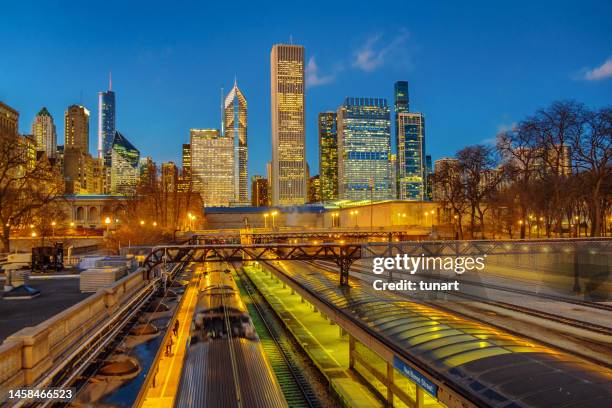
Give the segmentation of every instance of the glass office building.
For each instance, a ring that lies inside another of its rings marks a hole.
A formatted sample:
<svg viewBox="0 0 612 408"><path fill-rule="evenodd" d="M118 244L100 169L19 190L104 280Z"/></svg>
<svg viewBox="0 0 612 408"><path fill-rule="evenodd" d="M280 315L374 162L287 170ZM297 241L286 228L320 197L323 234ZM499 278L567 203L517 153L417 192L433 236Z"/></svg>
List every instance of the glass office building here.
<svg viewBox="0 0 612 408"><path fill-rule="evenodd" d="M392 186L389 157L391 153L390 140L390 111L386 99L380 98L360 98L348 97L338 110L337 115L338 144L339 198L347 200L384 200L392 198Z"/></svg>
<svg viewBox="0 0 612 408"><path fill-rule="evenodd" d="M337 133L337 116L336 112L324 112L319 114L318 119L319 146L320 192L319 194L321 201L330 201L338 199L338 156Z"/></svg>
<svg viewBox="0 0 612 408"><path fill-rule="evenodd" d="M398 156L399 184L398 199L407 200L424 200L426 196L425 135L425 121L424 117L421 113L399 112L396 115Z"/></svg>
<svg viewBox="0 0 612 408"><path fill-rule="evenodd" d="M98 154L99 158L104 158L106 166L109 166L111 160L110 155L112 146L114 142L116 128L115 107L115 93L111 90L104 92L99 92L98 109Z"/></svg>
<svg viewBox="0 0 612 408"><path fill-rule="evenodd" d="M140 158L140 152L130 143L126 137L116 130L110 152L111 168L110 172L111 186L111 192L114 194L129 194L134 192L139 180L140 172L139 164Z"/></svg>

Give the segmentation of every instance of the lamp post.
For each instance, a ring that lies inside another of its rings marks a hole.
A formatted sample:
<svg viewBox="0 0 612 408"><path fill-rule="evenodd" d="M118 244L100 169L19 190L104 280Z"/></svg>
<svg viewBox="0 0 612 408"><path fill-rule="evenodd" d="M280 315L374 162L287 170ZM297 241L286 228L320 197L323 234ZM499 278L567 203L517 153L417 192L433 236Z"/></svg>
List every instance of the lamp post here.
<svg viewBox="0 0 612 408"><path fill-rule="evenodd" d="M106 217L104 221L106 225L106 230L108 236L109 233L109 228L111 221L110 217ZM142 225L142 220L141 223Z"/></svg>
<svg viewBox="0 0 612 408"><path fill-rule="evenodd" d="M578 238L580 234L580 225L579 216L575 216L576 234L576 238Z"/></svg>
<svg viewBox="0 0 612 408"><path fill-rule="evenodd" d="M268 212L263 214L264 220L264 228L266 229L268 228L267 224L267 220L269 216Z"/></svg>
<svg viewBox="0 0 612 408"><path fill-rule="evenodd" d="M55 235L55 230L56 222L54 221L51 222L52 230L52 237L56 236Z"/></svg>
<svg viewBox="0 0 612 408"><path fill-rule="evenodd" d="M275 217L278 213L278 211L274 211L271 213L272 219L272 228L274 229L276 228L275 221Z"/></svg>

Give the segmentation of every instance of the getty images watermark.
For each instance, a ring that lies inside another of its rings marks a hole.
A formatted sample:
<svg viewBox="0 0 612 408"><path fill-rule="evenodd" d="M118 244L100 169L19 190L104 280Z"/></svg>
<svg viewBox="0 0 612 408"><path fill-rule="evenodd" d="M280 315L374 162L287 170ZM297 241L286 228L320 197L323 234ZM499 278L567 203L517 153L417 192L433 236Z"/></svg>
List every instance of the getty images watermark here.
<svg viewBox="0 0 612 408"><path fill-rule="evenodd" d="M405 274L414 275L421 272L453 272L458 275L471 271L484 271L486 254L482 256L448 256L444 257L438 256L427 256L423 254L420 256L411 256L407 254L398 254L394 257L379 257L373 258L372 271L375 275L380 275L388 272L389 276L394 272L401 274ZM432 282L420 280L414 281L415 280L402 279L392 282L388 282L378 279L372 282L374 290L398 290L403 291L407 290L412 291L420 290L425 291L438 291L459 290L459 282L456 280L448 282Z"/></svg>

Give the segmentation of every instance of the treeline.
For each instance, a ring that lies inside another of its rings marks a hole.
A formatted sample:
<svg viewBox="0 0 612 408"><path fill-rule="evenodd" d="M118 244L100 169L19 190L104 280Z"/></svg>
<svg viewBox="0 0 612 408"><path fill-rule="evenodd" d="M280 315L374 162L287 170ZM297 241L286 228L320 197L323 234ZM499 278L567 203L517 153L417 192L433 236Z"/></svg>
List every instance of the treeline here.
<svg viewBox="0 0 612 408"><path fill-rule="evenodd" d="M528 236L556 237L586 235L594 237L604 235L611 222L609 221L612 198L612 107L592 110L575 101L562 101L540 110L520 122L512 129L498 134L495 145L481 145L469 146L459 151L454 158L437 161L433 178L435 199L442 203L444 220L454 224L458 238L479 238L504 236L524 238Z"/></svg>

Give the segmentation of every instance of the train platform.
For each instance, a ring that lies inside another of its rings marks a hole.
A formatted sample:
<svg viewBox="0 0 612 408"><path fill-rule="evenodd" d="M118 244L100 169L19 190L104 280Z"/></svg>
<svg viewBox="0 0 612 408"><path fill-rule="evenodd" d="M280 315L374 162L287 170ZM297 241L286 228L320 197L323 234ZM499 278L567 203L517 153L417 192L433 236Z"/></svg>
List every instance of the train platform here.
<svg viewBox="0 0 612 408"><path fill-rule="evenodd" d="M142 390L144 398L139 406L148 408L159 407L172 407L179 387L182 369L189 340L191 320L197 303L200 280L204 269L207 265L200 265L195 269L190 282L181 300L175 317L170 323L157 360L150 369L156 370L153 381L146 383L146 390ZM172 330L175 320L179 321L178 337L173 335ZM172 342L170 355L166 355L165 350L170 341Z"/></svg>
<svg viewBox="0 0 612 408"><path fill-rule="evenodd" d="M259 269L246 266L245 270L250 278L301 345L313 362L326 377L335 391L347 406L354 407L382 407L383 403L349 371L349 337L336 325L320 313L312 306L280 281Z"/></svg>
<svg viewBox="0 0 612 408"><path fill-rule="evenodd" d="M338 287L337 275L305 263L274 261L274 267L264 266L269 271L258 273L268 277L270 272L283 284L299 293L298 301L302 296L349 332L349 356L351 368L369 381L379 397L396 406L462 406L537 407L541 406L576 407L600 407L602 403L612 398L612 373L606 368L493 328L417 302L409 301L395 294L373 290L369 285L353 280L350 288ZM264 278L260 283L274 285L274 278Z"/></svg>

